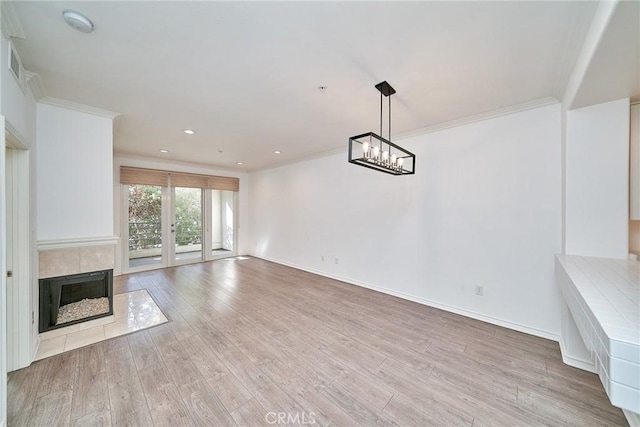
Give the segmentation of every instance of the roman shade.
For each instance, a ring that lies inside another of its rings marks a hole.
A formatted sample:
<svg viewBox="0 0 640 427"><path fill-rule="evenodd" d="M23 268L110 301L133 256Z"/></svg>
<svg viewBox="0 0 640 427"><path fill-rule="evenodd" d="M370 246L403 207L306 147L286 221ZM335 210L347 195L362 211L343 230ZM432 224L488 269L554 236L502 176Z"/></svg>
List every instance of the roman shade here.
<svg viewBox="0 0 640 427"><path fill-rule="evenodd" d="M133 184L154 185L166 187L170 185L174 187L204 188L206 189L230 191L239 191L239 178L194 174L179 172L121 166L120 169L120 184Z"/></svg>
<svg viewBox="0 0 640 427"><path fill-rule="evenodd" d="M167 187L169 184L168 177L168 173L165 171L149 169L136 168L121 166L120 169L120 183L133 185L137 184Z"/></svg>
<svg viewBox="0 0 640 427"><path fill-rule="evenodd" d="M199 175L183 173L176 173L170 172L171 186L176 187L203 188L208 188L208 177L203 175Z"/></svg>

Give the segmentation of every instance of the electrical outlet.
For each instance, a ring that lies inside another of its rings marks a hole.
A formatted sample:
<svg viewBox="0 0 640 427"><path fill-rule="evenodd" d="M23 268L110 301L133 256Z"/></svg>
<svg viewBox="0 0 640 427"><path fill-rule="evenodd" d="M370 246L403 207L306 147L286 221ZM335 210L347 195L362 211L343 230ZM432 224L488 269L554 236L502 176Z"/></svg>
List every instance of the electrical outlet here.
<svg viewBox="0 0 640 427"><path fill-rule="evenodd" d="M35 322L35 314L32 310L32 324L36 323Z"/></svg>
<svg viewBox="0 0 640 427"><path fill-rule="evenodd" d="M484 288L483 286L476 286L475 289L475 294L479 296L483 296Z"/></svg>
<svg viewBox="0 0 640 427"><path fill-rule="evenodd" d="M335 258L335 263L336 265L339 264L339 259L337 258Z"/></svg>
<svg viewBox="0 0 640 427"><path fill-rule="evenodd" d="M323 256L322 254L321 259L324 263L325 259L324 254Z"/></svg>

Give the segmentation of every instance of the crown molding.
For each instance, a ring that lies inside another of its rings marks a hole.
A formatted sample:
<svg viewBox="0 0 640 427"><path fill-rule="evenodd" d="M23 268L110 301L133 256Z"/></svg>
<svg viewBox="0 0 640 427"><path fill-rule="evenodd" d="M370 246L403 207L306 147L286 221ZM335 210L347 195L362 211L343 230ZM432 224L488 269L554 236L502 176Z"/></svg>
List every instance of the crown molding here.
<svg viewBox="0 0 640 427"><path fill-rule="evenodd" d="M566 84L564 92L561 98L564 106L568 109L574 108L574 103L595 53L601 42L617 7L619 0L597 2L599 3L590 24L590 26L577 58L570 76Z"/></svg>
<svg viewBox="0 0 640 427"><path fill-rule="evenodd" d="M113 136L115 137L116 134L120 125L122 116L120 115L119 115L113 119Z"/></svg>
<svg viewBox="0 0 640 427"><path fill-rule="evenodd" d="M0 24L2 33L7 39L16 38L25 39L26 37L18 16L12 4L6 1L1 1L1 22Z"/></svg>
<svg viewBox="0 0 640 427"><path fill-rule="evenodd" d="M9 147L22 150L26 150L30 148L30 146L26 140L16 128L5 118L5 134L6 142Z"/></svg>
<svg viewBox="0 0 640 427"><path fill-rule="evenodd" d="M25 70L25 77L27 85L31 91L33 95L35 100L38 101L44 97L45 92L43 82L39 74L35 73Z"/></svg>
<svg viewBox="0 0 640 427"><path fill-rule="evenodd" d="M121 113L114 112L93 107L57 98L47 96L39 100L38 102L44 104L58 107L85 113L102 117L108 118L113 120L117 117L121 115Z"/></svg>
<svg viewBox="0 0 640 427"><path fill-rule="evenodd" d="M518 104L508 107L465 117L418 129L412 131L404 132L394 135L394 140L400 140L415 136L431 133L451 128L509 115L525 111L550 105L558 104L559 100L553 97L543 98L524 103Z"/></svg>
<svg viewBox="0 0 640 427"><path fill-rule="evenodd" d="M597 9L595 6L593 11L586 11L580 16L575 18L580 20L579 25L572 26L572 30L569 35L560 59L556 73L556 79L552 93L555 98L560 99L563 97L577 61L579 57L585 40Z"/></svg>

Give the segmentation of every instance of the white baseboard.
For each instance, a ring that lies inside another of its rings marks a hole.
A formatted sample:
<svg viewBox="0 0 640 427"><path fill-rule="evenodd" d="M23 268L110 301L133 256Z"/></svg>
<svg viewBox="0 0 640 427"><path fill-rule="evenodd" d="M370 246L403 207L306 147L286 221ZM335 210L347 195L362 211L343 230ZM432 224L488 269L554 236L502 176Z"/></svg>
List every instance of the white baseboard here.
<svg viewBox="0 0 640 427"><path fill-rule="evenodd" d="M591 361L585 360L581 358L574 357L567 354L565 346L562 339L560 339L559 342L563 363L570 366L593 373L597 373L595 366Z"/></svg>
<svg viewBox="0 0 640 427"><path fill-rule="evenodd" d="M372 285L348 278L332 274L265 256L251 255L255 257L315 274L379 292L428 306L457 314L517 331L559 342L561 337L558 334L536 328L531 327L506 320L456 307L408 294L377 286Z"/></svg>
<svg viewBox="0 0 640 427"><path fill-rule="evenodd" d="M624 410L622 410L630 426L631 427L640 427L640 414L635 413L622 409Z"/></svg>
<svg viewBox="0 0 640 427"><path fill-rule="evenodd" d="M33 347L33 352L31 356L31 362L32 364L34 360L35 362L35 358L38 351L41 340L39 336L39 334L36 339L35 345Z"/></svg>

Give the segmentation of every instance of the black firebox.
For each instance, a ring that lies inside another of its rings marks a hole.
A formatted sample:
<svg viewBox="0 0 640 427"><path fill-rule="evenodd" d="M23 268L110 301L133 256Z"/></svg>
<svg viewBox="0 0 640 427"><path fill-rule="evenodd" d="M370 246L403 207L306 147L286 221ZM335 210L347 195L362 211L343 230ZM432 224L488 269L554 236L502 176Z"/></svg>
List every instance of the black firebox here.
<svg viewBox="0 0 640 427"><path fill-rule="evenodd" d="M42 332L106 316L113 315L113 269L49 278L39 280L39 298L40 304L39 331ZM87 299L91 299L108 298L108 311L74 320L58 324L58 316L61 307Z"/></svg>

